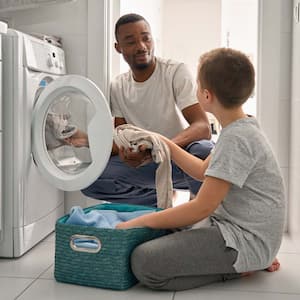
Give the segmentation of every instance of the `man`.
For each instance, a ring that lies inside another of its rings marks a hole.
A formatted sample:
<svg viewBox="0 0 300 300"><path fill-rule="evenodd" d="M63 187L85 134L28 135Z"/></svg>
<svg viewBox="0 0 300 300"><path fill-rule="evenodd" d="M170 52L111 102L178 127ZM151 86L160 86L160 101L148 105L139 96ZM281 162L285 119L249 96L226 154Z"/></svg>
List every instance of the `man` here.
<svg viewBox="0 0 300 300"><path fill-rule="evenodd" d="M208 140L211 135L209 123L206 115L197 101L194 80L184 64L162 59L154 56L154 44L149 23L142 16L135 14L129 14L121 17L115 25L116 51L121 54L130 67L130 71L120 75L111 83L111 89L110 102L112 114L115 119L115 126L128 123L152 131L157 132L169 138L178 145L201 159L205 159L212 149L213 144ZM155 173L157 166L153 161L145 165L144 162L150 160L150 155L149 151L132 152L128 157L121 160L118 155L118 147L114 144L112 151L112 156L106 168L97 181L82 191L86 195L93 198L115 202L120 202L156 206ZM173 186L178 189L188 189L195 195L202 183L195 180L187 175L173 164L172 168Z"/></svg>

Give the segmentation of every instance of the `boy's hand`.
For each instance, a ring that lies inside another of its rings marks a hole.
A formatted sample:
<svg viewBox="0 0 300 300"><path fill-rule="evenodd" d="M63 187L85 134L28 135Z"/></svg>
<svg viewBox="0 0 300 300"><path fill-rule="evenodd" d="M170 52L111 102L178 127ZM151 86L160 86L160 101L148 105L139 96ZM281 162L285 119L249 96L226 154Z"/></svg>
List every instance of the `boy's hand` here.
<svg viewBox="0 0 300 300"><path fill-rule="evenodd" d="M125 222L121 222L117 224L115 228L118 229L126 229L131 228L133 227L127 224L129 223Z"/></svg>

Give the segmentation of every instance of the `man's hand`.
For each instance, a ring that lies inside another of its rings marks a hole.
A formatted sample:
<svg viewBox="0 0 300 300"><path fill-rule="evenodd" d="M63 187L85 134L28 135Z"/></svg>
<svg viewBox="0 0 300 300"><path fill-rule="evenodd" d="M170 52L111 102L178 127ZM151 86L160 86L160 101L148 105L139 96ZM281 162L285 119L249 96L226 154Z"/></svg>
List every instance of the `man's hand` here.
<svg viewBox="0 0 300 300"><path fill-rule="evenodd" d="M146 146L140 145L138 151L133 151L133 149L121 147L119 149L119 155L122 161L123 161L129 165L129 166L137 168L138 167L146 164L152 161L151 150L147 149Z"/></svg>
<svg viewBox="0 0 300 300"><path fill-rule="evenodd" d="M69 145L76 147L89 147L88 135L84 132L83 131L77 130L75 134L70 137L65 139L64 141Z"/></svg>

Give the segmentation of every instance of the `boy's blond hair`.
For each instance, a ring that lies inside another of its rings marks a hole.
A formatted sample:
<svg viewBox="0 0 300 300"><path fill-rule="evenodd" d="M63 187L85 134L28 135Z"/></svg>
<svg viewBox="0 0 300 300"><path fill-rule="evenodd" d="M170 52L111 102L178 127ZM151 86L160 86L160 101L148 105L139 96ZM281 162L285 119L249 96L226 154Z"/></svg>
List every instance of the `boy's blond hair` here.
<svg viewBox="0 0 300 300"><path fill-rule="evenodd" d="M241 52L230 48L219 48L210 51L201 56L200 58L198 70L198 79L202 89L206 89L214 94L225 108L232 108L240 106L247 100L253 91L255 83L255 73L254 68L249 58Z"/></svg>

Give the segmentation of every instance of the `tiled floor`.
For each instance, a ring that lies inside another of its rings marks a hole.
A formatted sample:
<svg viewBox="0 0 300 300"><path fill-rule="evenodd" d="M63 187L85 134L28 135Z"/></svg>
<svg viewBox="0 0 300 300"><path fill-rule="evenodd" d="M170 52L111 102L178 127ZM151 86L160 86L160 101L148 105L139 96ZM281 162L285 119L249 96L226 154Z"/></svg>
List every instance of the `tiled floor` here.
<svg viewBox="0 0 300 300"><path fill-rule="evenodd" d="M15 299L22 300L34 300L38 299L49 300L63 300L70 299L74 300L81 299L90 300L94 299L117 300L197 300L202 299L217 300L236 299L251 300L255 299L260 300L277 300L281 299L292 300L300 300L300 282L298 273L300 269L300 245L294 244L286 237L278 255L281 262L281 267L280 271L273 273L263 272L259 272L254 275L238 280L222 283L215 284L200 288L181 292L159 292L153 291L138 285L126 291L115 291L60 283L56 282L53 276L54 250L54 233L47 238L22 257L17 259L0 259L0 300L7 300Z"/></svg>

